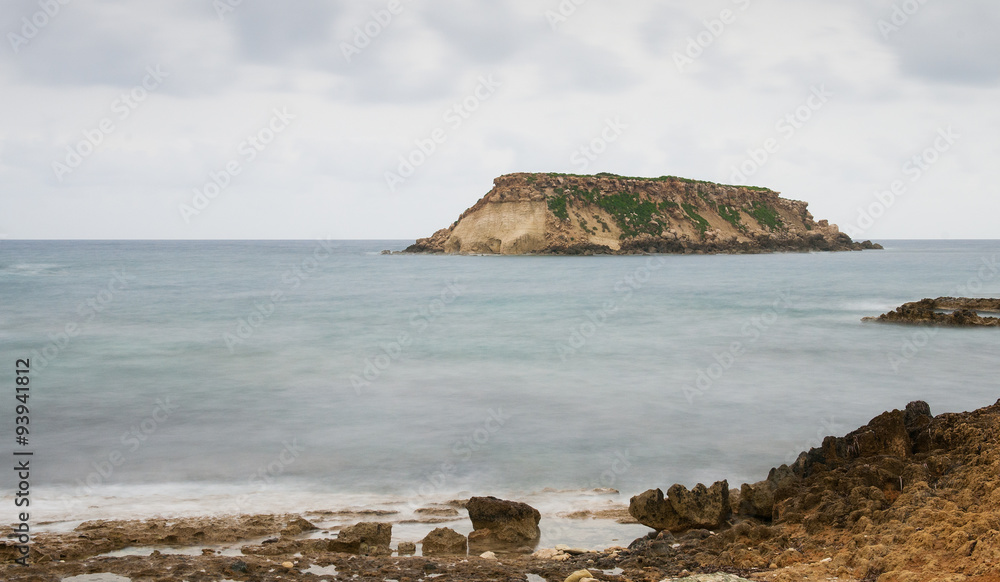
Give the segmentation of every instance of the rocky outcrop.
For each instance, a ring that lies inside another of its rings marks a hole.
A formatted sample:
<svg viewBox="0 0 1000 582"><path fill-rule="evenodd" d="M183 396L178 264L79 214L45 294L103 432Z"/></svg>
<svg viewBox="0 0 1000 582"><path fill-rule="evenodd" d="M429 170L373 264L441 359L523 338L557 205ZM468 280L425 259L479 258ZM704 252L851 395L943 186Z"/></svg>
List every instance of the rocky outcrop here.
<svg viewBox="0 0 1000 582"><path fill-rule="evenodd" d="M470 544L479 549L536 543L540 537L540 530L538 526L540 519L540 514L538 510L524 503L503 500L491 496L487 497L472 497L466 505L474 530L469 538Z"/></svg>
<svg viewBox="0 0 1000 582"><path fill-rule="evenodd" d="M623 563L648 566L652 560L673 563L694 559L702 569L780 569L768 578L776 581L844 579L927 582L943 580L994 580L1000 553L1000 403L973 412L944 414L934 417L926 402L914 401L902 409L882 413L860 428L841 437L826 437L821 446L802 453L793 464L772 469L767 480L742 487L739 514L733 516L734 525L698 539L696 529L674 539L664 531L635 541L630 548L635 553Z"/></svg>
<svg viewBox="0 0 1000 582"><path fill-rule="evenodd" d="M985 314L1000 314L1000 299L984 298L968 298L940 297L936 299L926 298L920 301L907 303L892 311L877 317L865 317L862 321L871 322L966 327L1000 327L1000 318Z"/></svg>
<svg viewBox="0 0 1000 582"><path fill-rule="evenodd" d="M495 178L493 189L466 212L450 227L419 240L404 251L414 253L511 254L756 253L787 251L838 251L882 248L870 242L858 243L825 220L814 221L805 203L781 198L777 192L757 187L723 185L668 176L657 178L629 178L606 173L590 176L518 173Z"/></svg>
<svg viewBox="0 0 1000 582"><path fill-rule="evenodd" d="M421 541L423 555L427 556L440 555L465 555L467 552L467 541L466 537L449 528L441 527L433 530L424 537Z"/></svg>
<svg viewBox="0 0 1000 582"><path fill-rule="evenodd" d="M772 468L766 480L751 484L743 484L740 491L740 501L737 513L748 516L764 519L769 521L773 519L773 509L776 496L781 495L779 491L797 482L794 474L785 464L778 468Z"/></svg>
<svg viewBox="0 0 1000 582"><path fill-rule="evenodd" d="M392 525L387 523L362 522L355 525L346 527L340 530L336 539L328 540L328 551L347 553L360 554L385 555L392 552L388 551L391 538Z"/></svg>
<svg viewBox="0 0 1000 582"><path fill-rule="evenodd" d="M649 490L630 499L629 513L640 523L657 530L667 530L673 532L681 532L693 529L714 529L724 525L730 514L729 488L727 480L714 483L709 489L700 483L690 491L682 485L676 484L670 487L666 497L660 489Z"/></svg>

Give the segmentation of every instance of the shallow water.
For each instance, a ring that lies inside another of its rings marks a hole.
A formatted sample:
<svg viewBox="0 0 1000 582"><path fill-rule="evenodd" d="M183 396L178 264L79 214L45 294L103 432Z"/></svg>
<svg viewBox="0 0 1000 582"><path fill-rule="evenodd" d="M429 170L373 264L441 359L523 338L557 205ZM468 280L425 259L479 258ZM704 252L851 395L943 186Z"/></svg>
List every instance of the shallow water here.
<svg viewBox="0 0 1000 582"><path fill-rule="evenodd" d="M844 435L882 411L927 399L934 413L979 408L998 399L994 359L1000 345L997 330L920 329L860 323L860 319L920 298L947 295L1000 296L997 241L887 241L882 252L740 256L590 257L463 257L379 255L380 249L405 247L406 242L1 242L0 250L0 348L10 375L16 358L31 357L32 505L36 518L52 521L214 513L328 510L389 505L406 509L481 493L535 501L547 516L608 500L585 492L606 486L622 492L611 500L620 504L647 488L728 479L731 486L756 480L829 434ZM13 434L13 414L8 407L0 418L0 434ZM0 487L11 493L13 473L3 472Z"/></svg>

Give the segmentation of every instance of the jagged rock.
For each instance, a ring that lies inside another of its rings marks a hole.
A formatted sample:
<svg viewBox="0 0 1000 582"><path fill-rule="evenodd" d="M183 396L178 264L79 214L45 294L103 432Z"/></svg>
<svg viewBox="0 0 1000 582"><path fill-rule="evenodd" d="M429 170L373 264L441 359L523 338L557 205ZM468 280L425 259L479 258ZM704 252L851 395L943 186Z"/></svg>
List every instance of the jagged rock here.
<svg viewBox="0 0 1000 582"><path fill-rule="evenodd" d="M468 547L466 537L449 528L441 527L433 530L424 537L421 541L423 555L427 556L434 555L465 555Z"/></svg>
<svg viewBox="0 0 1000 582"><path fill-rule="evenodd" d="M773 519L773 508L777 491L783 487L788 487L799 479L787 465L781 465L780 467L771 469L766 480L752 484L743 484L741 488L740 497L739 513L741 514L768 520Z"/></svg>
<svg viewBox="0 0 1000 582"><path fill-rule="evenodd" d="M337 538L328 541L328 551L358 554L384 554L390 544L392 525L387 523L363 522L341 529Z"/></svg>
<svg viewBox="0 0 1000 582"><path fill-rule="evenodd" d="M418 253L507 254L556 254L577 255L667 253L754 253L792 251L838 251L882 248L868 241L858 243L826 221L816 222L803 202L781 198L778 193L761 187L731 186L667 176L656 178L628 178L605 173L594 176L570 176L519 173L496 177L493 190L462 214L452 226L435 232L431 237L419 239L404 252Z"/></svg>
<svg viewBox="0 0 1000 582"><path fill-rule="evenodd" d="M412 542L399 542L397 549L397 553L402 556L405 555L411 555L415 554L416 550L416 544Z"/></svg>
<svg viewBox="0 0 1000 582"><path fill-rule="evenodd" d="M540 512L528 505L523 503L498 499L491 497L472 497L466 506L475 531L470 536L470 542L477 547L483 547L492 544L502 545L536 543L540 536L538 524L540 520Z"/></svg>
<svg viewBox="0 0 1000 582"><path fill-rule="evenodd" d="M1000 314L1000 299L940 297L936 299L925 298L919 301L906 303L894 310L876 317L865 317L861 321L869 322L966 327L1000 327L1000 318L980 315L983 313Z"/></svg>
<svg viewBox="0 0 1000 582"><path fill-rule="evenodd" d="M710 529L722 526L730 515L729 489L726 481L715 482L710 489L700 483L690 491L682 485L676 484L670 487L666 497L660 489L649 490L630 499L629 513L642 524L657 530L668 530L672 532L680 532L693 529Z"/></svg>

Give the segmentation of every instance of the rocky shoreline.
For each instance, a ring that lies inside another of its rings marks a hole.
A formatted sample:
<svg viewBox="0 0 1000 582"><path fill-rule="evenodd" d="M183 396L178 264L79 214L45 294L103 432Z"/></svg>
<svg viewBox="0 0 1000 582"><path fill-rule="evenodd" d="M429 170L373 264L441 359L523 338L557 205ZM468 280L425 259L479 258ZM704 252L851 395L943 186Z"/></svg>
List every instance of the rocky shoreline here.
<svg viewBox="0 0 1000 582"><path fill-rule="evenodd" d="M7 581L53 582L82 574L113 573L131 581L217 581L336 580L379 581L456 580L603 581L720 580L931 582L936 581L998 582L1000 558L1000 399L996 404L972 412L932 415L926 403L913 401L903 409L886 412L844 437L826 437L821 446L802 453L794 463L772 469L766 479L731 490L725 481L689 490L681 485L670 486L666 495L656 488L633 498L628 511L651 531L628 545L594 551L564 547L537 549L539 527L545 528L544 516L523 503L484 497L426 510L430 517L467 511L475 529L468 537L441 527L421 540L424 556L410 555L417 545L403 541L391 549L392 525L379 516L362 517L357 524L323 530L299 515L251 515L198 518L84 522L71 532L37 534L26 567L16 564L17 550L10 540L0 547L0 578ZM129 555L128 548L146 548L148 555ZM183 547L198 555L167 553Z"/></svg>
<svg viewBox="0 0 1000 582"><path fill-rule="evenodd" d="M1000 327L1000 318L992 316L992 314L1000 315L1000 299L990 298L940 297L936 299L925 298L919 301L906 303L894 310L876 317L866 317L861 321L870 322L960 327Z"/></svg>

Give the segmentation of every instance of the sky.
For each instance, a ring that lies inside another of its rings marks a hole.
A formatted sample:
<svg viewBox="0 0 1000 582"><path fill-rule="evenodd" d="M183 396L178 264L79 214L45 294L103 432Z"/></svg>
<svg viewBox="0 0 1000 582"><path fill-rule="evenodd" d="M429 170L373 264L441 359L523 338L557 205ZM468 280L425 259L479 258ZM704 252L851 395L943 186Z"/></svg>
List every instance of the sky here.
<svg viewBox="0 0 1000 582"><path fill-rule="evenodd" d="M186 0L6 0L0 20L0 238L16 239L415 239L446 226L491 189L494 177L513 172L613 173L631 176L670 176L770 187L788 198L807 201L816 219L828 219L856 238L999 238L1000 194L1000 5L994 0L794 0L638 0L342 1Z"/></svg>

